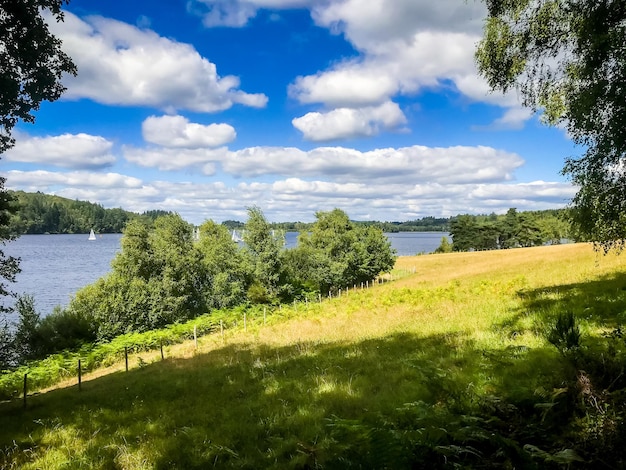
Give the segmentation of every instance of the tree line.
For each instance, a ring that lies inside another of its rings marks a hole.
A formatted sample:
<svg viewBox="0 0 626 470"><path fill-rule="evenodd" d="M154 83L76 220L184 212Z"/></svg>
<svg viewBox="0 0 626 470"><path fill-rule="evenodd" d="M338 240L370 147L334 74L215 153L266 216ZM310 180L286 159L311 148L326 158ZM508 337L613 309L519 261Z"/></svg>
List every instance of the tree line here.
<svg viewBox="0 0 626 470"><path fill-rule="evenodd" d="M85 201L73 200L40 192L32 193L21 191L8 191L7 193L15 209L8 220L8 230L15 234L66 234L87 233L92 229L98 233L121 233L128 222L135 219L153 220L158 217L169 213L168 211L154 210L139 214L127 211L120 208L105 209L102 205Z"/></svg>
<svg viewBox="0 0 626 470"><path fill-rule="evenodd" d="M567 213L561 210L553 210L518 212L515 208L510 208L505 215L461 215L454 218L450 224L450 235L453 241L451 249L442 247L437 251L474 251L536 246L548 244L560 244L564 239L577 240L566 217Z"/></svg>
<svg viewBox="0 0 626 470"><path fill-rule="evenodd" d="M127 223L121 242L121 248L112 262L112 271L94 283L79 290L66 309L58 308L42 319L34 308L34 299L29 296L20 297L16 305L19 321L13 338L8 330L0 331L0 342L15 346L1 348L13 355L4 359L4 366L42 357L60 350L77 347L84 342L108 340L123 333L155 329L219 309L252 304L277 304L337 294L338 290L371 281L394 266L396 257L388 239L379 228L359 226L350 221L346 213L338 209L328 212L318 212L310 230L301 233L297 247L285 249L283 233L273 230L260 209L253 207L248 210L249 217L244 226L243 243L235 242L228 227L208 220L197 229L176 214L168 214L149 222L144 219L133 219Z"/></svg>

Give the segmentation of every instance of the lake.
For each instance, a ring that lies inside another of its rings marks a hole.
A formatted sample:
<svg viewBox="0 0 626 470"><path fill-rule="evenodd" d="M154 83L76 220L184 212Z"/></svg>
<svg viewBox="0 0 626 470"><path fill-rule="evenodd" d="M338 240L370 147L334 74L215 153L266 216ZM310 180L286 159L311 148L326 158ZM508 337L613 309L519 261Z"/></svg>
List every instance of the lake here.
<svg viewBox="0 0 626 470"><path fill-rule="evenodd" d="M66 306L73 295L81 288L92 283L110 271L110 264L120 247L121 234L108 234L98 235L96 241L89 241L86 233L77 235L24 235L5 246L5 254L20 257L22 271L17 277L17 282L10 288L15 292L32 294L35 299L36 310L44 316L51 312L56 305ZM440 232L402 232L386 234L399 256L410 256L420 253L430 253L438 247L442 237L449 234ZM297 242L297 232L287 232L286 237L286 247L294 247Z"/></svg>

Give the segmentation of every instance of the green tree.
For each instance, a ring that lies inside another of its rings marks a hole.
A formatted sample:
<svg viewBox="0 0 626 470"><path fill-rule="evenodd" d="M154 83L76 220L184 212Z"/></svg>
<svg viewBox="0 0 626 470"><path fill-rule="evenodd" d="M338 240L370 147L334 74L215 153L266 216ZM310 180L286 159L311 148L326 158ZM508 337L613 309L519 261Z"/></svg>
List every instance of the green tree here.
<svg viewBox="0 0 626 470"><path fill-rule="evenodd" d="M448 237L444 236L445 237L442 237L440 245L435 249L434 253L449 253L453 251L453 244L449 241Z"/></svg>
<svg viewBox="0 0 626 470"><path fill-rule="evenodd" d="M0 245L5 246L7 242L14 240L17 236L12 230L9 223L12 217L17 210L14 199L3 189L5 179L0 177ZM4 250L0 248L0 298L12 295L8 283L15 282L16 275L20 272L19 263L19 258L5 255ZM0 313L5 313L11 310L11 307L7 306L3 303L0 303Z"/></svg>
<svg viewBox="0 0 626 470"><path fill-rule="evenodd" d="M60 80L64 73L76 74L76 68L72 61L61 49L61 41L50 33L47 23L43 16L43 12L48 12L55 21L63 21L62 7L68 0L0 0L0 73L0 155L15 144L11 134L12 130L19 120L26 122L34 122L35 118L32 112L38 110L42 101L53 101L59 98L65 90Z"/></svg>
<svg viewBox="0 0 626 470"><path fill-rule="evenodd" d="M392 249L389 241L380 228L373 226L358 226L350 220L347 214L338 208L328 212L316 212L316 220L308 232L301 232L299 239L299 245L290 256L291 275L296 277L301 285L306 285L324 293L375 279L380 273L389 271L395 263L395 253Z"/></svg>
<svg viewBox="0 0 626 470"><path fill-rule="evenodd" d="M479 230L475 217L468 215L459 215L451 221L450 228L450 235L453 240L453 247L454 251L470 251L476 249Z"/></svg>
<svg viewBox="0 0 626 470"><path fill-rule="evenodd" d="M283 239L275 234L259 207L249 207L248 212L248 219L245 225L243 238L251 263L253 281L247 293L251 301L261 303L278 301L280 293L282 265L281 260L281 250L283 246Z"/></svg>
<svg viewBox="0 0 626 470"><path fill-rule="evenodd" d="M18 297L15 308L18 314L18 321L15 336L16 351L17 355L20 359L32 359L38 356L38 352L40 340L38 333L38 329L41 320L40 315L36 312L34 302L34 296L26 294Z"/></svg>
<svg viewBox="0 0 626 470"><path fill-rule="evenodd" d="M152 229L140 221L132 221L128 224L121 241L121 250L112 262L112 271L95 283L80 290L70 303L69 309L79 315L91 315L98 326L98 337L108 339L128 331L143 331L160 327L181 320L189 319L206 310L205 295L206 278L202 254L194 245L191 226L176 214L171 214L156 219Z"/></svg>
<svg viewBox="0 0 626 470"><path fill-rule="evenodd" d="M223 308L240 304L245 301L247 288L250 281L250 268L241 248L233 241L228 228L224 225L219 225L210 220L203 223L199 229L200 237L196 247L201 252L205 275L205 295L207 308Z"/></svg>
<svg viewBox="0 0 626 470"><path fill-rule="evenodd" d="M517 89L527 107L542 111L542 118L547 124L563 126L575 142L586 149L581 156L568 158L563 171L580 188L573 200L572 221L578 231L606 248L624 248L626 236L626 134L624 130L626 119L626 34L626 3L616 0L485 0L488 12L483 38L475 51L479 70L494 90L507 91Z"/></svg>

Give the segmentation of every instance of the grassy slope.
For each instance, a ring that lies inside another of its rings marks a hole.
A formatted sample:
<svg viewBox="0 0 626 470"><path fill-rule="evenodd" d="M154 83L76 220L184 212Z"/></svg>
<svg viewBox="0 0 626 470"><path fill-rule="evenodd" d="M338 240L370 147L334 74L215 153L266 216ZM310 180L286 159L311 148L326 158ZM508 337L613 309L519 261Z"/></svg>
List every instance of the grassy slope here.
<svg viewBox="0 0 626 470"><path fill-rule="evenodd" d="M476 453L493 462L526 466L535 462L521 446L532 445L554 453L568 447L568 429L553 416L566 408L556 398L572 374L555 348L545 342L541 333L557 312L571 310L581 321L586 336L596 336L620 323L626 306L624 258L598 255L587 245L566 245L505 251L421 256L399 259L398 268L415 269L415 274L400 280L299 310L293 319L268 326L249 323L247 332L231 332L223 339L217 335L202 338L197 352L190 343L169 348L167 361L160 362L160 355L142 354L132 359L133 370L94 374L79 393L75 385L34 396L24 412L19 402L0 404L0 463L10 468L204 468L212 466L232 468L346 468L350 466L401 468L409 463L437 467L453 461L471 463Z"/></svg>

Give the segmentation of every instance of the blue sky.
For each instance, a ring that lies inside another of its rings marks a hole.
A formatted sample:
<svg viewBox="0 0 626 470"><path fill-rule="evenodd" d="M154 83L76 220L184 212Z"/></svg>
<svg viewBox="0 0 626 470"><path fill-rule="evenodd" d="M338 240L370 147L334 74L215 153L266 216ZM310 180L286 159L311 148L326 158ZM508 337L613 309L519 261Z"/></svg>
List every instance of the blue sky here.
<svg viewBox="0 0 626 470"><path fill-rule="evenodd" d="M139 212L152 209L174 210L190 222L246 218L246 208L257 204L271 221L312 221L317 210L343 209L355 220L403 221L428 216L450 216L462 213L503 213L510 207L526 210L564 207L576 191L559 173L565 157L581 154L562 129L544 127L537 116L521 107L516 93L492 94L476 72L472 53L480 37L485 13L483 3L471 0L185 0L114 2L73 0L66 8L65 22L50 26L78 67L78 76L62 79L68 90L60 101L42 105L35 124L19 124L16 129L17 146L2 156L1 169L8 188L49 193Z"/></svg>

